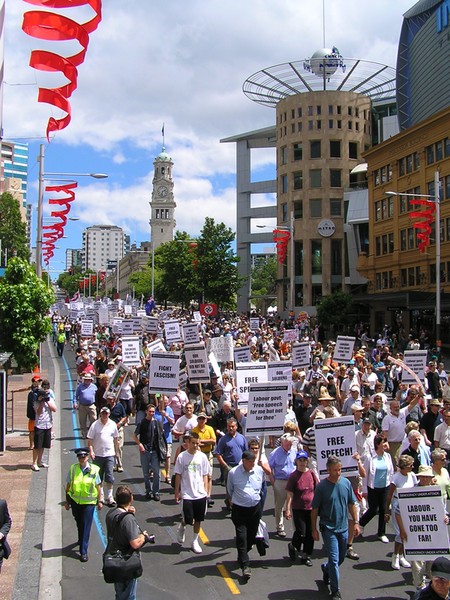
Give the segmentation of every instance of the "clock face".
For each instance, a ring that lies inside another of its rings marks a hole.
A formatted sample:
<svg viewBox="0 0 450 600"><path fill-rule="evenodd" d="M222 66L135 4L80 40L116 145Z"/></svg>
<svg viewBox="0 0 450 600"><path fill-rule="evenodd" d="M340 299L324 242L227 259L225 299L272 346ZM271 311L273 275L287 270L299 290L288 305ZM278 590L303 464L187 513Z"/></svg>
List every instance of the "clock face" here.
<svg viewBox="0 0 450 600"><path fill-rule="evenodd" d="M158 189L158 195L161 197L166 197L168 194L168 189L164 186L160 186Z"/></svg>

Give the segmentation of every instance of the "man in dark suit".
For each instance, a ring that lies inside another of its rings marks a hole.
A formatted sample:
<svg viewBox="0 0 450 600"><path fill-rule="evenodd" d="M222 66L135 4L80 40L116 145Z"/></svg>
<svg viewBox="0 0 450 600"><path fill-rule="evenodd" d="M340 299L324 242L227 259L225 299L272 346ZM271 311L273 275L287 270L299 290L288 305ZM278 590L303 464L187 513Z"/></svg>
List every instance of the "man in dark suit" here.
<svg viewBox="0 0 450 600"><path fill-rule="evenodd" d="M9 513L7 504L6 500L0 499L0 573L2 567L3 559L5 555L6 537L10 530L12 524L12 520ZM8 554L9 557L9 551Z"/></svg>

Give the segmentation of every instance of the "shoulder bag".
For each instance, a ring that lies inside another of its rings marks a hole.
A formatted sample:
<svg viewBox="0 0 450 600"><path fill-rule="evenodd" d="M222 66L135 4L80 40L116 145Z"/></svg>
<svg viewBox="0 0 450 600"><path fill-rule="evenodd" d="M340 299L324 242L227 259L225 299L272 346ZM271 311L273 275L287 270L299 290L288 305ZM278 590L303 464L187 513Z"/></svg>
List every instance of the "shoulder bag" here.
<svg viewBox="0 0 450 600"><path fill-rule="evenodd" d="M111 552L113 538L110 537L105 551L103 555L103 565L102 572L106 583L117 583L138 578L142 575L143 570L140 552L135 550L128 554L123 553L119 550ZM115 525L119 525L124 518L131 513L125 512L115 519Z"/></svg>

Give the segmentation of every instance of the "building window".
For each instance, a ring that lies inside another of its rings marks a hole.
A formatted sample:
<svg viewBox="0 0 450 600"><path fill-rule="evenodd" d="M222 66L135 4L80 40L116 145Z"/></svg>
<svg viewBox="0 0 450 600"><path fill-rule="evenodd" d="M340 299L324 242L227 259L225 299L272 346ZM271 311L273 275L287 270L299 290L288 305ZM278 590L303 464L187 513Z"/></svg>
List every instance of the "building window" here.
<svg viewBox="0 0 450 600"><path fill-rule="evenodd" d="M414 230L412 227L407 229L408 247L409 251L410 250L415 248L415 239Z"/></svg>
<svg viewBox="0 0 450 600"><path fill-rule="evenodd" d="M444 140L444 153L446 158L449 157L450 157L450 138L448 137L447 136Z"/></svg>
<svg viewBox="0 0 450 600"><path fill-rule="evenodd" d="M328 126L331 130L333 127L333 119L329 119L328 124Z"/></svg>
<svg viewBox="0 0 450 600"><path fill-rule="evenodd" d="M400 231L400 250L402 251L406 251L407 249L407 234L406 229Z"/></svg>
<svg viewBox="0 0 450 600"><path fill-rule="evenodd" d="M302 171L298 171L293 173L293 184L294 190L299 190L303 189L303 173Z"/></svg>
<svg viewBox="0 0 450 600"><path fill-rule="evenodd" d="M415 284L415 271L414 267L410 267L407 269L408 273L408 285L410 286L414 286Z"/></svg>
<svg viewBox="0 0 450 600"><path fill-rule="evenodd" d="M349 158L352 159L357 159L358 157L358 143L356 142L349 142Z"/></svg>
<svg viewBox="0 0 450 600"><path fill-rule="evenodd" d="M331 240L331 276L338 276L342 275L342 244L341 240Z"/></svg>
<svg viewBox="0 0 450 600"><path fill-rule="evenodd" d="M314 121L310 120L308 122L308 128L309 130L313 130L313 122Z"/></svg>
<svg viewBox="0 0 450 600"><path fill-rule="evenodd" d="M331 115L333 114L333 105L328 105L328 114Z"/></svg>
<svg viewBox="0 0 450 600"><path fill-rule="evenodd" d="M388 239L387 235L383 235L382 238L382 253L383 255L388 253Z"/></svg>
<svg viewBox="0 0 450 600"><path fill-rule="evenodd" d="M355 116L358 117L359 117L359 110L356 106L355 108Z"/></svg>
<svg viewBox="0 0 450 600"><path fill-rule="evenodd" d="M376 203L375 201L375 221L380 221L381 219L381 201L377 201Z"/></svg>
<svg viewBox="0 0 450 600"><path fill-rule="evenodd" d="M291 109L291 118L294 119L295 117L295 109Z"/></svg>
<svg viewBox="0 0 450 600"><path fill-rule="evenodd" d="M438 141L435 145L435 157L436 161L438 161L442 160L443 156L443 145L442 141Z"/></svg>
<svg viewBox="0 0 450 600"><path fill-rule="evenodd" d="M358 131L359 131L359 123L357 120L355 123L355 130Z"/></svg>
<svg viewBox="0 0 450 600"><path fill-rule="evenodd" d="M298 132L302 132L302 122L298 122Z"/></svg>
<svg viewBox="0 0 450 600"><path fill-rule="evenodd" d="M292 123L291 126L291 133L295 133L296 128L295 127L295 123Z"/></svg>
<svg viewBox="0 0 450 600"><path fill-rule="evenodd" d="M330 187L342 187L342 180L341 173L342 173L340 169L330 169Z"/></svg>
<svg viewBox="0 0 450 600"><path fill-rule="evenodd" d="M317 129L320 130L321 128L321 120L317 120L316 125L317 123Z"/></svg>
<svg viewBox="0 0 450 600"><path fill-rule="evenodd" d="M433 164L435 159L434 156L434 146L432 145L426 147L426 153L427 165Z"/></svg>
<svg viewBox="0 0 450 600"><path fill-rule="evenodd" d="M287 193L288 189L288 180L287 175L282 175L281 178L281 183L282 193Z"/></svg>
<svg viewBox="0 0 450 600"><path fill-rule="evenodd" d="M406 173L411 173L413 170L413 157L411 154L406 157Z"/></svg>
<svg viewBox="0 0 450 600"><path fill-rule="evenodd" d="M288 207L287 203L282 203L281 206L281 213L282 211L281 218L282 222L287 222L288 214Z"/></svg>
<svg viewBox="0 0 450 600"><path fill-rule="evenodd" d="M330 140L330 157L333 158L340 158L341 156L341 141L339 140Z"/></svg>
<svg viewBox="0 0 450 600"><path fill-rule="evenodd" d="M340 198L331 198L330 201L330 216L341 216L342 214L342 202Z"/></svg>
<svg viewBox="0 0 450 600"><path fill-rule="evenodd" d="M450 175L446 175L444 182L445 181L444 189L445 197L446 199L450 199Z"/></svg>
<svg viewBox="0 0 450 600"><path fill-rule="evenodd" d="M342 114L341 110L341 106L339 105L337 105L336 110L337 110L337 114L341 115Z"/></svg>
<svg viewBox="0 0 450 600"><path fill-rule="evenodd" d="M405 174L405 159L403 158L398 160L398 173L399 177L404 176Z"/></svg>
<svg viewBox="0 0 450 600"><path fill-rule="evenodd" d="M337 128L340 129L342 128L342 124L341 120L337 120Z"/></svg>
<svg viewBox="0 0 450 600"><path fill-rule="evenodd" d="M321 169L313 169L309 171L310 181L310 188L318 188L322 187L321 176Z"/></svg>
<svg viewBox="0 0 450 600"><path fill-rule="evenodd" d="M313 116L313 106L308 106L308 116Z"/></svg>
<svg viewBox="0 0 450 600"><path fill-rule="evenodd" d="M287 146L283 146L281 149L281 164L285 165L288 161L288 157Z"/></svg>
<svg viewBox="0 0 450 600"><path fill-rule="evenodd" d="M322 275L322 240L311 240L311 248L312 270L312 275Z"/></svg>
<svg viewBox="0 0 450 600"><path fill-rule="evenodd" d="M293 160L295 161L302 160L302 143L300 142L298 143L294 143L293 146Z"/></svg>
<svg viewBox="0 0 450 600"><path fill-rule="evenodd" d="M417 152L416 151L413 155L414 170L418 170L420 167L420 154Z"/></svg>
<svg viewBox="0 0 450 600"><path fill-rule="evenodd" d="M348 116L352 116L352 107L350 106L348 106Z"/></svg>
<svg viewBox="0 0 450 600"><path fill-rule="evenodd" d="M353 123L352 121L348 121L348 129L351 130L353 129Z"/></svg>
<svg viewBox="0 0 450 600"><path fill-rule="evenodd" d="M313 218L321 218L322 214L322 200L320 199L310 199L310 217Z"/></svg>
<svg viewBox="0 0 450 600"><path fill-rule="evenodd" d="M321 141L319 140L313 140L311 141L310 142L310 158L313 159L321 158Z"/></svg>
<svg viewBox="0 0 450 600"><path fill-rule="evenodd" d="M375 240L375 254L376 256L380 256L381 254L381 240L380 236L377 236Z"/></svg>
<svg viewBox="0 0 450 600"><path fill-rule="evenodd" d="M297 109L297 114L298 118L301 118L302 116L302 109L303 108L299 107Z"/></svg>
<svg viewBox="0 0 450 600"><path fill-rule="evenodd" d="M316 107L317 115L321 115L321 105L317 105Z"/></svg>
<svg viewBox="0 0 450 600"><path fill-rule="evenodd" d="M302 219L303 217L303 202L302 200L298 200L294 202L294 219Z"/></svg>

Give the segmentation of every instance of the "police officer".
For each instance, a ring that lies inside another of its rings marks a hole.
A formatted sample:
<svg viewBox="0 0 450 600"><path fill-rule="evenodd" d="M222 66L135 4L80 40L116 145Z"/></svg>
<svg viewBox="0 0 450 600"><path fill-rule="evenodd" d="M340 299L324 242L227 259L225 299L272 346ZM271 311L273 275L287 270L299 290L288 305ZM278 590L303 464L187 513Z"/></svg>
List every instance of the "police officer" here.
<svg viewBox="0 0 450 600"><path fill-rule="evenodd" d="M89 540L95 509L101 510L103 504L100 500L100 489L101 487L100 468L88 461L89 455L89 448L79 448L75 452L79 461L70 467L66 481L66 497L65 510L72 508L72 513L76 522L78 531L78 541L80 553L80 562L88 562L88 555L87 553Z"/></svg>

